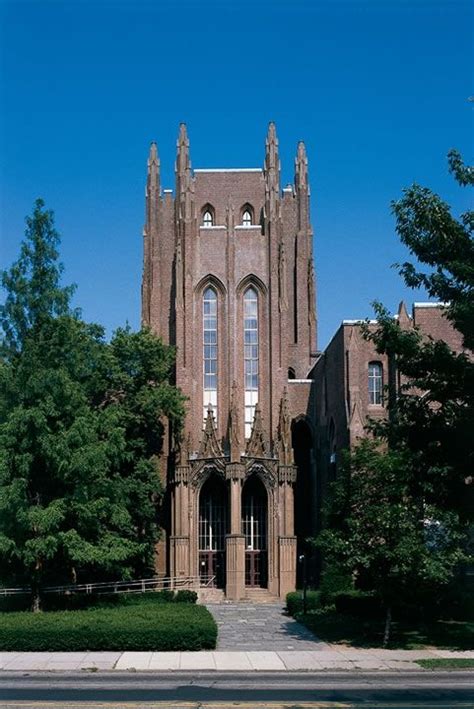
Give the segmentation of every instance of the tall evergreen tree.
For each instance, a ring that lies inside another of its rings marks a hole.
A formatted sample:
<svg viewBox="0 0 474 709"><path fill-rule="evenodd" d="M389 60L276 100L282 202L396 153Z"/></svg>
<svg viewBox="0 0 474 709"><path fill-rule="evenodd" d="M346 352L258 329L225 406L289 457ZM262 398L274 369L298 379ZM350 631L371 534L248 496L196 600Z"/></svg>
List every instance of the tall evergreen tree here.
<svg viewBox="0 0 474 709"><path fill-rule="evenodd" d="M42 202L37 201L18 260L1 278L7 295L0 312L3 331L0 370L0 581L31 585L33 610L40 609L42 587L46 584L115 577L124 579L153 568L154 546L158 537L157 512L161 491L158 462L166 418L178 429L183 415L183 398L169 382L175 353L149 332L118 331L109 345L100 326L86 324L70 306L71 289L60 286L62 268L58 261L59 236L54 228L52 212L44 211Z"/></svg>

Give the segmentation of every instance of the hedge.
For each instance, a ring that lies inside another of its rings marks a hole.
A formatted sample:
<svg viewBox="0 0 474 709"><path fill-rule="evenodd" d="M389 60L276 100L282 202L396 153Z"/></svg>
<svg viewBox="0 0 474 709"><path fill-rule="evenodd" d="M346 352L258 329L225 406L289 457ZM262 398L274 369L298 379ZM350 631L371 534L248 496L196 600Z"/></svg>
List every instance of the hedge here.
<svg viewBox="0 0 474 709"><path fill-rule="evenodd" d="M357 590L353 590L337 594L334 599L335 603L336 611L341 614L354 616L364 618L377 618L381 616L383 612L381 600L372 592L365 592Z"/></svg>
<svg viewBox="0 0 474 709"><path fill-rule="evenodd" d="M295 616L298 613L303 613L303 591L295 591L287 594L286 599L286 605L288 612L291 616ZM314 610L321 606L321 595L319 591L307 591L306 600L306 607L308 611Z"/></svg>
<svg viewBox="0 0 474 709"><path fill-rule="evenodd" d="M44 594L42 601L42 610L47 611L76 610L104 607L113 607L125 605L133 605L145 603L168 603L172 602L183 603L197 603L197 593L186 589L175 591L166 589L166 590L137 593L111 593L98 595L94 594L75 593L58 595L59 594ZM31 599L28 595L19 595L17 596L0 596L0 612L30 611Z"/></svg>
<svg viewBox="0 0 474 709"><path fill-rule="evenodd" d="M6 613L0 615L0 650L11 651L68 651L105 650L170 651L212 649L216 646L217 626L209 611L203 606L186 603L149 602L115 607L73 611L64 611L34 614L30 612Z"/></svg>

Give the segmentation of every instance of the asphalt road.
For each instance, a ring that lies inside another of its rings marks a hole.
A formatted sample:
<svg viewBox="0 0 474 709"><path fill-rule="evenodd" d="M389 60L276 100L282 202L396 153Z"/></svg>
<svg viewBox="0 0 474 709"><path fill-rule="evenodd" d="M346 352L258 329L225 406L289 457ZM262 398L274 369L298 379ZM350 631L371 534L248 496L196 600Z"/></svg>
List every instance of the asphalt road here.
<svg viewBox="0 0 474 709"><path fill-rule="evenodd" d="M474 709L474 672L412 672L406 673L290 673L232 673L116 673L1 673L0 678L0 705L1 709L23 707L65 709L69 707L88 709L98 707L110 709L148 707L175 709L241 708L250 709L278 709L317 708L346 709L354 707L385 709L453 709L459 707Z"/></svg>

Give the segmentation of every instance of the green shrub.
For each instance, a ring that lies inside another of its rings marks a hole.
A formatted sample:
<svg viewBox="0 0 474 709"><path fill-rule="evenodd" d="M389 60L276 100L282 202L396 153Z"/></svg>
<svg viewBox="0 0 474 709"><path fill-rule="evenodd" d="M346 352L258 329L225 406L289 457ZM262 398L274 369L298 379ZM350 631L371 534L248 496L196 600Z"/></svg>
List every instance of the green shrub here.
<svg viewBox="0 0 474 709"><path fill-rule="evenodd" d="M7 612L12 612L25 611L30 609L31 605L31 599L29 595L19 595L5 596L0 596L0 613Z"/></svg>
<svg viewBox="0 0 474 709"><path fill-rule="evenodd" d="M177 591L175 598L175 602L180 603L190 603L194 604L197 602L198 596L196 592L190 590L182 589Z"/></svg>
<svg viewBox="0 0 474 709"><path fill-rule="evenodd" d="M173 590L169 590L165 589L157 592L155 592L155 594L159 599L160 601L169 602L173 602L175 599L175 593Z"/></svg>
<svg viewBox="0 0 474 709"><path fill-rule="evenodd" d="M172 651L214 649L217 637L217 627L213 618L205 607L188 603L149 602L106 608L92 608L88 610L66 611L33 614L28 612L2 614L0 621L0 650L15 651L144 650Z"/></svg>
<svg viewBox="0 0 474 709"><path fill-rule="evenodd" d="M319 589L321 596L321 602L323 606L334 604L335 597L338 593L349 591L353 589L353 584L351 574L337 564L333 564L325 568L322 574Z"/></svg>
<svg viewBox="0 0 474 709"><path fill-rule="evenodd" d="M159 591L150 591L139 593L110 593L97 595L93 594L74 593L68 594L44 594L42 601L42 610L49 612L82 610L100 608L113 608L119 606L134 606L138 604L151 604L176 602L181 603L190 603L195 604L197 600L197 593L186 589L182 589L176 592L172 590L166 589ZM31 607L31 599L29 595L0 596L0 613L25 611L29 611Z"/></svg>
<svg viewBox="0 0 474 709"><path fill-rule="evenodd" d="M303 612L303 591L295 591L287 594L286 599L286 606L289 614L292 616ZM321 606L321 595L319 591L307 591L306 602L306 607L307 611L315 610Z"/></svg>
<svg viewBox="0 0 474 709"><path fill-rule="evenodd" d="M335 605L337 613L364 618L375 618L381 616L382 612L382 605L380 600L374 593L354 590L337 594L334 598Z"/></svg>

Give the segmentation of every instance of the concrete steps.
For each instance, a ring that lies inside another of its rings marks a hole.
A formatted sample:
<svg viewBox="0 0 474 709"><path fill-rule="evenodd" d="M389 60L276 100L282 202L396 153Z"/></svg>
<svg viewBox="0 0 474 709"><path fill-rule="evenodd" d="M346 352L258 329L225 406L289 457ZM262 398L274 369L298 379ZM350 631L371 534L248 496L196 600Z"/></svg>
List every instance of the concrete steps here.
<svg viewBox="0 0 474 709"><path fill-rule="evenodd" d="M245 602L260 603L275 603L279 601L278 597L272 594L265 588L246 588L245 597Z"/></svg>
<svg viewBox="0 0 474 709"><path fill-rule="evenodd" d="M199 603L203 604L212 603L221 603L225 601L225 595L222 589L213 588L202 588L198 590L198 599Z"/></svg>
<svg viewBox="0 0 474 709"><path fill-rule="evenodd" d="M266 588L246 588L244 597L239 601L233 601L226 598L223 590L215 588L202 588L198 590L198 599L201 604L226 604L233 603L270 604L278 603L281 600L276 596L272 594Z"/></svg>

